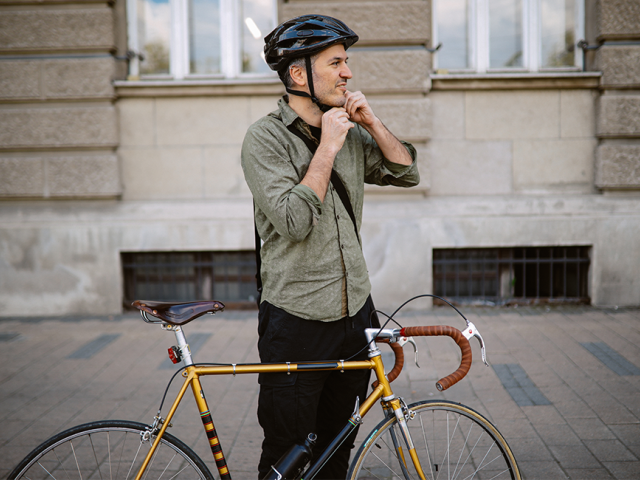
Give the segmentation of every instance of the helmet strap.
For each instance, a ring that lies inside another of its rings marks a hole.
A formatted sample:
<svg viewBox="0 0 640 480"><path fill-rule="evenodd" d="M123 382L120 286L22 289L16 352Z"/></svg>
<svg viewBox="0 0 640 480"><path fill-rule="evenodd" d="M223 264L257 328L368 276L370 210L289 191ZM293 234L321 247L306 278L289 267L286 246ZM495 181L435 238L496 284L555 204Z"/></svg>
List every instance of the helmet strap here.
<svg viewBox="0 0 640 480"><path fill-rule="evenodd" d="M303 91L297 90L293 90L288 87L285 87L286 91L290 94L297 96L309 98L317 105L322 112L326 112L333 108L327 105L323 104L316 98L314 88L313 75L311 63L311 55L305 55L305 60L308 84L309 88L309 93Z"/></svg>

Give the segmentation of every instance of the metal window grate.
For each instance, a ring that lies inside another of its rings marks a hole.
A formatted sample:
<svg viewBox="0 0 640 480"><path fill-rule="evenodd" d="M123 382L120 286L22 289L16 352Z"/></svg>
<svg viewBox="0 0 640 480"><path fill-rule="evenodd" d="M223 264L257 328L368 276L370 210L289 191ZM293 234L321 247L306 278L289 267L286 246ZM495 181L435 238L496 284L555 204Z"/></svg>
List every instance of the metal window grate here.
<svg viewBox="0 0 640 480"><path fill-rule="evenodd" d="M433 274L435 294L459 303L498 304L547 302L560 303L589 303L588 291L589 247L581 246L564 247L471 248L451 249L433 249Z"/></svg>
<svg viewBox="0 0 640 480"><path fill-rule="evenodd" d="M124 308L130 308L131 302L137 299L164 301L183 301L216 300L222 301L229 308L254 308L257 296L255 255L255 251L214 252L210 251L199 252L121 252L124 284Z"/></svg>

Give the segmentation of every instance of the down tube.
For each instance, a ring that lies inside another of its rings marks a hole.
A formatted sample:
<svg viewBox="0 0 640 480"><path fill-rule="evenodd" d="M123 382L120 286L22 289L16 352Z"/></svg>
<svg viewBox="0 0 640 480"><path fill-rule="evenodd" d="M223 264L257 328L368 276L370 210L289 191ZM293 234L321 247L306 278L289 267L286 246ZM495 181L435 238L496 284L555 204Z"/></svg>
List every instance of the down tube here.
<svg viewBox="0 0 640 480"><path fill-rule="evenodd" d="M203 424L221 479L222 480L232 480L221 445L211 416L201 384L198 377L194 377L191 383L192 388L197 405Z"/></svg>

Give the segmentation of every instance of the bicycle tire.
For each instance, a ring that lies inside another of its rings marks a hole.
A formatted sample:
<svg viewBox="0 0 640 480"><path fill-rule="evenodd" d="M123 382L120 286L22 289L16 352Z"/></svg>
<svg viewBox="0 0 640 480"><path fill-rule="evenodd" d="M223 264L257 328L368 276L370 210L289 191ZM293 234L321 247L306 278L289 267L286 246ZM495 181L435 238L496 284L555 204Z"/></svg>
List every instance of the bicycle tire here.
<svg viewBox="0 0 640 480"><path fill-rule="evenodd" d="M8 480L30 479L35 480L43 479L52 480L62 478L66 480L110 479L115 480L135 477L151 445L149 441L142 442L140 434L146 431L147 425L136 422L116 420L109 420L87 423L73 427L50 438L34 449L9 475ZM172 435L165 433L143 477L147 480L163 478L213 480L214 478L204 463L191 448Z"/></svg>
<svg viewBox="0 0 640 480"><path fill-rule="evenodd" d="M425 476L428 480L443 479L508 479L517 480L521 478L514 455L506 442L494 425L473 409L452 401L420 401L408 406L415 413L415 417L407 422ZM404 445L403 454L406 459L406 470L399 462L399 457L393 444L392 431L401 443L402 437L394 415L380 422L372 431L360 447L350 467L347 478L351 480L368 478L385 479L420 479Z"/></svg>

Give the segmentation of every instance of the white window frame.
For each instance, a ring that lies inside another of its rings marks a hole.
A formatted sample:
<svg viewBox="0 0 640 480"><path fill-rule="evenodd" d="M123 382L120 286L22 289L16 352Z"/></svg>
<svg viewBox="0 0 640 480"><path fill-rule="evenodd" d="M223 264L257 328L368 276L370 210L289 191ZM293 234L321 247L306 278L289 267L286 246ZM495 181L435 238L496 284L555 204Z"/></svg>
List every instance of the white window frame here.
<svg viewBox="0 0 640 480"><path fill-rule="evenodd" d="M170 74L143 74L142 79L172 79L176 80L191 79L207 79L260 78L276 76L274 72L262 73L248 73L242 72L239 6L237 0L220 0L221 63L221 72L216 74L195 74L189 72L189 61L190 57L188 0L169 0L171 13L170 60ZM141 52L138 35L137 24L137 9L136 0L127 0L127 29L129 50L137 54ZM140 58L136 56L129 61L129 78L134 79L140 78ZM277 0L272 0L272 17L276 22L277 16ZM265 35L269 32L261 32Z"/></svg>
<svg viewBox="0 0 640 480"><path fill-rule="evenodd" d="M522 16L523 34L522 42L523 46L523 66L511 68L489 68L489 0L471 0L468 13L469 21L467 34L469 40L468 51L470 59L470 67L465 69L449 69L450 73L485 73L564 72L581 71L583 67L583 57L579 53L578 41L584 37L584 0L576 0L575 17L575 62L573 66L555 67L541 67L541 5L540 0L523 0ZM438 45L438 23L437 2L447 2L447 0L433 0L432 19L433 44ZM438 70L438 51L434 57L434 69Z"/></svg>

